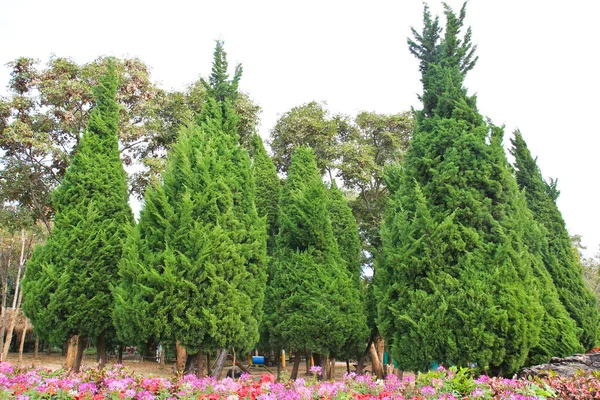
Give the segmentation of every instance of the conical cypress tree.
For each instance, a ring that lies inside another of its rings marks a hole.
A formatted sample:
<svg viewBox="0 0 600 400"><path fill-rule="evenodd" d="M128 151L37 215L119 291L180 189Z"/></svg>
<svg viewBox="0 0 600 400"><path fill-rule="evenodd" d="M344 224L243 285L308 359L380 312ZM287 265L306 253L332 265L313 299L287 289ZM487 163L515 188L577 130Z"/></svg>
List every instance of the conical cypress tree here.
<svg viewBox="0 0 600 400"><path fill-rule="evenodd" d="M462 39L459 35L465 16L465 7L458 16L446 5L447 22L443 36L437 19L425 8L425 26L422 34L415 34L415 41L409 40L409 48L421 61L424 109L417 114L413 140L401 168L389 169L387 179L391 195L382 231L383 255L375 275L376 290L379 295L379 326L385 338L391 341L393 357L403 369L424 370L433 362L468 366L473 363L496 374L511 374L524 364L532 348L538 346L542 319L547 312L540 302L543 288L534 271L523 227L528 217L502 148L502 130L484 121L476 107L476 98L467 96L463 83L464 77L476 62L469 29Z"/></svg>
<svg viewBox="0 0 600 400"><path fill-rule="evenodd" d="M557 206L556 201L558 194L554 183L548 184L543 178L535 159L533 158L521 133L517 131L511 140L512 146L511 152L515 158L516 176L520 188L524 190L528 206L532 210L535 220L544 227L548 243L540 249L542 253L545 266L549 272L557 289L562 303L580 328L579 339L582 345L588 350L594 347L597 341L600 318L595 297L586 287L583 278L581 268L574 253L571 248L570 238L560 211Z"/></svg>
<svg viewBox="0 0 600 400"><path fill-rule="evenodd" d="M338 354L349 339L366 334L366 325L358 290L351 280L338 250L326 204L325 188L318 173L313 151L308 148L300 148L294 153L286 182L282 190L279 206L279 230L273 268L273 278L268 290L267 301L273 309L269 317L270 334L279 342L286 344L293 349L308 349L314 352L333 355Z"/></svg>
<svg viewBox="0 0 600 400"><path fill-rule="evenodd" d="M362 254L362 246L358 231L358 226L350 207L342 192L334 181L327 192L327 210L331 219L332 231L338 246L339 253L344 262L349 277L359 295L362 310L366 324L366 319L363 290L360 278L362 271L361 264ZM361 350L364 350L364 342L367 331L366 325L356 330L353 335L349 336L343 346L342 351L336 355L359 359Z"/></svg>
<svg viewBox="0 0 600 400"><path fill-rule="evenodd" d="M334 181L327 193L327 206L331 221L333 233L337 243L340 255L344 261L349 274L354 283L360 288L360 277L362 272L361 265L361 258L362 248L360 238L358 232L358 226L350 207L342 192Z"/></svg>
<svg viewBox="0 0 600 400"><path fill-rule="evenodd" d="M272 255L275 245L275 239L277 232L277 222L278 210L277 206L279 197L279 193L281 184L274 163L265 150L263 142L260 136L255 134L252 141L253 149L253 173L256 184L256 207L258 215L266 218L267 234L267 250L269 255Z"/></svg>
<svg viewBox="0 0 600 400"><path fill-rule="evenodd" d="M70 335L80 335L93 338L103 338L112 332L111 316L113 303L110 287L117 279L117 266L122 254L122 243L127 226L134 220L128 202L126 175L119 156L117 132L118 124L118 106L115 100L117 80L114 64L109 63L107 72L94 92L97 105L92 112L88 126L77 151L61 185L55 191L53 201L56 208L54 227L45 247L36 251L39 255L32 258L28 275L24 284L26 310L45 305L47 310L36 310L30 314L37 330L54 333L51 341L63 340ZM52 284L44 274L51 270ZM39 318L43 314L52 314L51 318ZM47 290L37 290L45 285Z"/></svg>
<svg viewBox="0 0 600 400"><path fill-rule="evenodd" d="M236 129L238 118L232 107L235 90L227 90L238 83L223 81L227 77L214 70L210 83L215 92L224 90L227 94L220 102L212 94L195 124L191 124L181 130L178 141L168 155L166 169L162 176L162 183L147 191L139 225L138 264L124 259L121 265L122 284L115 292L117 304L114 319L121 335L132 337L135 327L158 340L179 341L191 355L200 350L220 348L250 349L258 339L258 326L261 320L266 278L265 264L266 252L266 234L264 220L258 217L255 206L255 186L248 153L238 145ZM126 316L130 308L139 308L138 319L128 323ZM222 65L224 60L219 55L214 65Z"/></svg>

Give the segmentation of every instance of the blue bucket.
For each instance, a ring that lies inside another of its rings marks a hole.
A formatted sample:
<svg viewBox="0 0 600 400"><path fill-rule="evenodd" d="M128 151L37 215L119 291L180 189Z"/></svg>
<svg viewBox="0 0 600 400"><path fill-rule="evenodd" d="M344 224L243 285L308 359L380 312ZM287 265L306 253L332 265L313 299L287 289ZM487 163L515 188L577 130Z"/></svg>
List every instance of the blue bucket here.
<svg viewBox="0 0 600 400"><path fill-rule="evenodd" d="M265 357L263 356L252 356L252 364L257 365L264 365L265 361Z"/></svg>

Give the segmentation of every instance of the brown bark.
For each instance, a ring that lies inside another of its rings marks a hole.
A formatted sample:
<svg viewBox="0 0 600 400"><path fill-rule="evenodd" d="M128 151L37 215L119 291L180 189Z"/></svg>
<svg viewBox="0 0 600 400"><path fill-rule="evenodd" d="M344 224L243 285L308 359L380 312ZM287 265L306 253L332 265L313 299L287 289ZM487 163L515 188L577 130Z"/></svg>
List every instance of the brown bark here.
<svg viewBox="0 0 600 400"><path fill-rule="evenodd" d="M305 351L305 366L306 364L305 373L306 375L310 375L311 361L312 356L312 352L310 351Z"/></svg>
<svg viewBox="0 0 600 400"><path fill-rule="evenodd" d="M348 358L347 357L345 361L346 363L346 371L349 375L350 371L350 363Z"/></svg>
<svg viewBox="0 0 600 400"><path fill-rule="evenodd" d="M369 352L372 342L373 337L371 336L363 353L359 360L358 359L357 371L356 371L359 375L363 373L365 365L365 361L366 357Z"/></svg>
<svg viewBox="0 0 600 400"><path fill-rule="evenodd" d="M375 374L378 379L383 379L384 375L383 365L380 359L374 343L372 343L369 349L370 357L371 355L373 373Z"/></svg>
<svg viewBox="0 0 600 400"><path fill-rule="evenodd" d="M333 356L330 360L330 364L328 380L335 380L335 374L336 358L334 357Z"/></svg>
<svg viewBox="0 0 600 400"><path fill-rule="evenodd" d="M20 307L22 299L22 290L19 294L16 306L18 308L14 308L12 314L6 334L6 338L2 352L2 360L7 360L9 350L11 345L14 328L16 324L17 316L17 312ZM27 325L28 320L25 318L25 325Z"/></svg>
<svg viewBox="0 0 600 400"><path fill-rule="evenodd" d="M301 352L297 349L294 354L294 362L291 374L290 379L294 380L297 379L298 372L301 358Z"/></svg>
<svg viewBox="0 0 600 400"><path fill-rule="evenodd" d="M236 357L236 353L234 348L232 348L233 356L231 371L231 375L232 379L235 379L235 375Z"/></svg>
<svg viewBox="0 0 600 400"><path fill-rule="evenodd" d="M75 361L77 352L77 346L79 339L79 335L72 335L68 340L67 344L66 361L66 370L70 371L74 370Z"/></svg>
<svg viewBox="0 0 600 400"><path fill-rule="evenodd" d="M330 372L330 359L328 355L326 355L321 357L321 365L320 363L321 369L321 374L322 375L318 376L318 380L329 380Z"/></svg>
<svg viewBox="0 0 600 400"><path fill-rule="evenodd" d="M282 364L281 366L282 360L282 358L281 357L277 357L277 382L279 382L281 378L281 370Z"/></svg>
<svg viewBox="0 0 600 400"><path fill-rule="evenodd" d="M185 365L187 356L187 353L185 349L179 341L177 341L176 344L176 373L183 373L185 369Z"/></svg>
<svg viewBox="0 0 600 400"><path fill-rule="evenodd" d="M203 364L204 357L204 353L201 351L199 351L196 357L196 368L197 366L196 374L197 378L200 378L204 377Z"/></svg>
<svg viewBox="0 0 600 400"><path fill-rule="evenodd" d="M233 364L237 366L241 371L245 372L249 372L245 366L238 361L235 360L235 358L228 354L228 357L231 361L232 359Z"/></svg>
<svg viewBox="0 0 600 400"><path fill-rule="evenodd" d="M8 288L7 283L8 271L10 267L12 255L12 250L14 242L14 234L11 238L10 246L8 248L6 265L2 265L1 275L2 287L1 301L0 326L0 349L4 349L4 338L6 331L6 310L7 288ZM0 356L0 361L4 361L3 352Z"/></svg>
<svg viewBox="0 0 600 400"><path fill-rule="evenodd" d="M395 371L396 377L400 380L404 379L403 378L403 372L400 368L396 368Z"/></svg>
<svg viewBox="0 0 600 400"><path fill-rule="evenodd" d="M84 337L79 336L79 341L78 339L76 349L75 362L73 368L74 372L76 373L80 372L83 356L83 352L85 348L86 341Z"/></svg>
<svg viewBox="0 0 600 400"><path fill-rule="evenodd" d="M217 380L221 379L221 375L227 354L227 350L222 348L219 352L218 359L217 357L215 368L212 374L212 377Z"/></svg>
<svg viewBox="0 0 600 400"><path fill-rule="evenodd" d="M39 357L39 336L37 335L35 335L35 339L34 354L34 359L36 359L36 361Z"/></svg>
<svg viewBox="0 0 600 400"><path fill-rule="evenodd" d="M102 333L97 339L97 353L96 360L99 364L99 368L102 369L106 363L107 362L106 349L105 337Z"/></svg>
<svg viewBox="0 0 600 400"><path fill-rule="evenodd" d="M119 345L118 349L117 360L117 364L122 364L123 362L123 345Z"/></svg>
<svg viewBox="0 0 600 400"><path fill-rule="evenodd" d="M375 337L374 342L378 357L381 363L383 363L384 354L385 348L384 340L379 334Z"/></svg>
<svg viewBox="0 0 600 400"><path fill-rule="evenodd" d="M212 375L211 364L211 359L210 352L207 352L206 356L207 358L207 375Z"/></svg>
<svg viewBox="0 0 600 400"><path fill-rule="evenodd" d="M20 344L19 349L19 355L18 362L21 363L22 363L23 359L23 351L26 334L28 327L28 321L26 318L24 325L23 331L22 332Z"/></svg>

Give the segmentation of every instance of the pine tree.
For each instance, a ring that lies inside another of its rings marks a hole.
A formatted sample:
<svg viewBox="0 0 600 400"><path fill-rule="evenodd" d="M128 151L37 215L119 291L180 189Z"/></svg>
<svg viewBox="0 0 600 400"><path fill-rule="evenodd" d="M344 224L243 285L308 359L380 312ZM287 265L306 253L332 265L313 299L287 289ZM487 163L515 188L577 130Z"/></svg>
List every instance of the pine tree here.
<svg viewBox="0 0 600 400"><path fill-rule="evenodd" d="M541 248L545 267L549 272L557 289L562 303L580 328L579 339L582 345L588 350L594 347L597 341L600 318L595 297L585 286L581 269L576 256L572 250L570 238L560 211L557 206L556 201L559 193L556 188L556 182L547 183L544 179L535 159L533 158L521 133L517 131L511 140L512 146L511 152L515 158L516 176L520 188L524 190L528 205L532 211L535 219L544 228L547 238L547 244Z"/></svg>
<svg viewBox="0 0 600 400"><path fill-rule="evenodd" d="M464 77L476 62L470 28L463 37L459 37L465 16L464 5L458 16L446 5L446 25L443 37L438 20L425 8L423 33L408 41L411 52L420 59L423 85L423 110L417 112L413 139L401 168L388 168L387 181L391 194L382 230L383 254L375 274L375 284L379 299L379 326L385 338L391 342L393 357L405 370L425 370L434 362L467 366L473 363L493 374L512 374L526 362L531 350L540 345L541 322L550 312L540 303L546 294L534 266L537 256L530 251L525 227L531 219L508 165L502 146L503 129L488 124L476 109L476 98L468 96L463 84ZM565 326L571 326L566 318Z"/></svg>
<svg viewBox="0 0 600 400"><path fill-rule="evenodd" d="M109 63L107 72L94 92L97 104L91 115L87 129L63 181L54 193L53 202L56 208L54 227L45 247L37 250L30 264L30 269L24 285L25 297L25 309L38 331L53 342L65 340L69 336L76 335L98 339L99 353L103 353L104 340L113 334L111 315L113 303L110 287L117 279L117 266L122 254L122 241L125 236L126 227L134 220L128 202L126 174L121 163L117 137L118 121L118 106L115 100L117 81L114 63ZM41 306L46 308L42 310L33 309Z"/></svg>
<svg viewBox="0 0 600 400"><path fill-rule="evenodd" d="M358 290L351 280L339 251L332 229L326 201L325 189L318 172L313 151L309 148L300 148L294 152L287 179L281 194L279 206L279 230L273 268L273 279L268 291L268 303L274 308L268 320L271 336L293 349L308 349L316 353L335 355L339 354L349 338L364 337L366 333L366 323Z"/></svg>
<svg viewBox="0 0 600 400"><path fill-rule="evenodd" d="M179 139L167 156L167 166L162 176L162 183L147 191L137 233L131 238L133 258L139 257L139 263L124 258L120 271L122 282L115 292L117 306L113 317L121 336L139 340L150 337L159 341L178 341L191 355L201 350L225 349L248 350L257 342L266 282L266 233L264 220L257 215L255 204L255 186L248 154L238 143L236 130L238 118L232 107L237 81L224 81L227 77L220 68L226 65L221 46L218 42L210 85L212 91L203 110L194 123L182 128ZM134 308L139 310L135 319L128 322L128 312Z"/></svg>

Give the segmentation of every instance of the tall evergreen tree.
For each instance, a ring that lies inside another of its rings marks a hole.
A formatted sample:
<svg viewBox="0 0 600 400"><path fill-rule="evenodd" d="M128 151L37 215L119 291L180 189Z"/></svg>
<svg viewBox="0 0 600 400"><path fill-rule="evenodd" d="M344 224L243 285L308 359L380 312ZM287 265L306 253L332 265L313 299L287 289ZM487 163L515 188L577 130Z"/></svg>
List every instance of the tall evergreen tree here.
<svg viewBox="0 0 600 400"><path fill-rule="evenodd" d="M300 148L294 152L287 179L282 191L279 206L279 229L273 269L273 278L268 291L268 302L273 308L268 320L271 336L294 349L308 349L314 352L333 355L339 354L348 339L366 335L366 324L358 289L352 282L338 250L327 208L325 189L319 174L312 149Z"/></svg>
<svg viewBox="0 0 600 400"><path fill-rule="evenodd" d="M177 341L190 353L217 348L243 350L250 349L258 339L258 326L261 320L266 278L266 234L264 220L258 216L255 206L255 186L248 152L238 144L237 129L238 117L232 108L238 81L228 81L224 69L226 65L222 44L218 41L210 84L210 95L203 110L194 123L182 128L178 141L168 155L166 169L162 176L162 183L147 191L139 225L139 238L131 237L133 259L139 256L139 262L123 259L120 271L122 282L115 292L116 305L114 319L121 336L140 339L144 334L163 341ZM128 313L134 308L140 311L133 314L135 319L128 319Z"/></svg>
<svg viewBox="0 0 600 400"><path fill-rule="evenodd" d="M352 280L359 286L360 277L362 272L361 265L361 256L362 248L360 238L358 232L358 226L348 202L344 197L345 196L334 181L327 193L327 206L329 215L331 219L332 230L338 246L340 256L344 261L348 272Z"/></svg>
<svg viewBox="0 0 600 400"><path fill-rule="evenodd" d="M502 148L503 130L485 122L476 107L476 98L468 96L462 80L476 62L469 29L463 37L459 37L465 16L465 6L458 15L445 5L446 23L444 36L437 20L425 7L423 33L408 41L411 52L420 59L423 85L423 110L417 112L413 139L401 168L390 168L386 177L391 194L382 230L383 256L374 276L379 296L379 326L385 338L391 341L393 357L404 369L425 370L434 362L469 366L472 362L494 374L512 374L526 362L531 350L540 345L541 320L550 313L541 303L544 288L534 268L535 255L529 251L525 228L531 217L520 195Z"/></svg>
<svg viewBox="0 0 600 400"><path fill-rule="evenodd" d="M362 257L362 248L358 230L358 226L349 204L341 190L337 186L334 180L327 192L327 210L331 219L332 231L337 244L340 256L344 262L347 273L359 294L363 315L365 312L363 290L361 281L362 267L361 263ZM364 341L366 333L366 325L355 331L353 335L348 336L340 354L347 358L359 358L361 353L364 349ZM365 324L367 320L365 314Z"/></svg>
<svg viewBox="0 0 600 400"><path fill-rule="evenodd" d="M113 304L110 286L117 281L117 266L122 254L122 242L125 236L126 227L134 220L129 206L125 171L120 160L117 135L118 119L118 106L115 100L117 81L114 63L109 63L107 71L94 92L97 105L92 112L87 129L63 181L54 194L53 202L56 208L54 226L46 246L37 250L24 283L24 307L38 331L53 342L65 340L68 336L75 335L97 339L100 354L104 352L104 339L113 332L111 316Z"/></svg>
<svg viewBox="0 0 600 400"><path fill-rule="evenodd" d="M266 218L267 236L267 246L268 254L272 255L275 245L275 239L277 232L278 202L281 184L274 163L265 150L263 142L260 136L255 134L253 138L253 166L252 164L254 178L256 183L256 207L258 215Z"/></svg>
<svg viewBox="0 0 600 400"><path fill-rule="evenodd" d="M547 183L544 179L535 159L533 158L521 133L516 131L514 137L511 141L512 145L511 153L515 157L516 177L520 188L524 190L528 206L532 210L535 220L545 228L548 243L541 249L545 266L551 275L560 297L561 301L580 329L579 338L582 345L588 350L594 347L597 341L600 318L598 311L596 297L586 288L581 268L577 260L576 254L572 251L570 237L566 229L564 220L556 202L559 193L555 181Z"/></svg>

